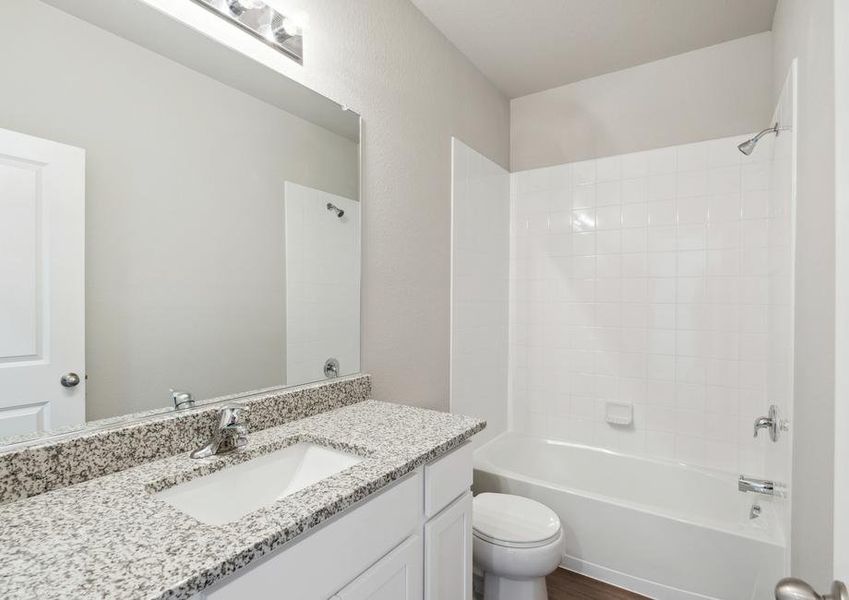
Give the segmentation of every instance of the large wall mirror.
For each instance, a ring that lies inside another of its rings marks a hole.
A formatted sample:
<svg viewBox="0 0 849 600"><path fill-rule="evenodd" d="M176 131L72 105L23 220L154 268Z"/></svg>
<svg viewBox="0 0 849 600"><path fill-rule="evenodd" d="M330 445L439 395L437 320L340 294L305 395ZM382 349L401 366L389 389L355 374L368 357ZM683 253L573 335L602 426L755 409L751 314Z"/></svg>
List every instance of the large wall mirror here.
<svg viewBox="0 0 849 600"><path fill-rule="evenodd" d="M136 0L6 0L0 30L0 272L0 443L67 430L126 415L176 410L204 400L332 378L360 371L360 116Z"/></svg>

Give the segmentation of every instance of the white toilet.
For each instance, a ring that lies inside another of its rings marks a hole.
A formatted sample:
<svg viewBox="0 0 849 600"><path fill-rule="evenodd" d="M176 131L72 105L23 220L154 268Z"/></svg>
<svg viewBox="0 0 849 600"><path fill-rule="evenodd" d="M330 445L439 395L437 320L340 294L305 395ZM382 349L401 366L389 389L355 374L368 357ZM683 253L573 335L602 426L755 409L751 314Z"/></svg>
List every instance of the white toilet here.
<svg viewBox="0 0 849 600"><path fill-rule="evenodd" d="M545 577L559 567L564 551L564 535L559 518L550 508L536 501L515 495L492 493L481 493L474 498L473 515L473 559L475 564L484 574L484 600L547 600Z"/></svg>

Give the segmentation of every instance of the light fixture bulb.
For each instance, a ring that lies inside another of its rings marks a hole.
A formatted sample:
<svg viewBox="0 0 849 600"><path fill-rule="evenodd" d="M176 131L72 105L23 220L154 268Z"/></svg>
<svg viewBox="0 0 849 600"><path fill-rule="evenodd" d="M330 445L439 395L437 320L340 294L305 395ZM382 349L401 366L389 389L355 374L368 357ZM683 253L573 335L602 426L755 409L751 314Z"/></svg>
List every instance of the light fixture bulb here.
<svg viewBox="0 0 849 600"><path fill-rule="evenodd" d="M288 18L269 5L270 0L196 0L230 22L241 26L243 30L266 42L297 62L303 65L303 33L308 21L306 13L301 11L294 13Z"/></svg>
<svg viewBox="0 0 849 600"><path fill-rule="evenodd" d="M265 3L260 0L228 0L229 9L232 14L238 17L242 16L247 11L260 9L266 7Z"/></svg>
<svg viewBox="0 0 849 600"><path fill-rule="evenodd" d="M292 36L302 35L304 30L307 28L309 19L306 13L302 11L297 12L284 18L281 26L287 35Z"/></svg>

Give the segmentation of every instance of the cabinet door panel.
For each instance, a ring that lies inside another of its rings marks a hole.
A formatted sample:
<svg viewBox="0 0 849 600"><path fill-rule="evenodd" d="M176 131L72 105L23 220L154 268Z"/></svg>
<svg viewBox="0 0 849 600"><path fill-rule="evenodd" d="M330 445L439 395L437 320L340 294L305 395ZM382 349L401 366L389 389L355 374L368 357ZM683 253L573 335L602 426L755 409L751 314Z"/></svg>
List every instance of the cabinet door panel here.
<svg viewBox="0 0 849 600"><path fill-rule="evenodd" d="M422 538L415 534L391 552L348 585L335 596L333 600L421 600L423 593L422 566Z"/></svg>
<svg viewBox="0 0 849 600"><path fill-rule="evenodd" d="M425 573L425 600L459 600L472 598L472 492L467 492L425 524L425 546L426 550Z"/></svg>

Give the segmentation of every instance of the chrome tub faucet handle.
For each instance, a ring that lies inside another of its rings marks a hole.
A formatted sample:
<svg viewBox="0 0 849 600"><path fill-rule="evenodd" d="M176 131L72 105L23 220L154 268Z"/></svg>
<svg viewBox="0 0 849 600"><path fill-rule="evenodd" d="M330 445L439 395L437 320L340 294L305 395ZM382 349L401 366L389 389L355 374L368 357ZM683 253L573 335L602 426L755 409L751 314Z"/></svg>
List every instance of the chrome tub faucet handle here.
<svg viewBox="0 0 849 600"><path fill-rule="evenodd" d="M777 408L774 404L769 407L768 416L757 418L754 423L754 437L757 438L760 430L764 428L768 430L771 441L777 442L781 431L787 431L789 427L787 421L780 419Z"/></svg>

